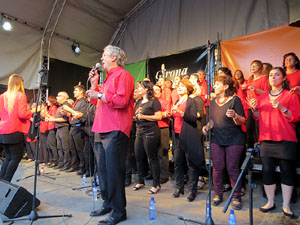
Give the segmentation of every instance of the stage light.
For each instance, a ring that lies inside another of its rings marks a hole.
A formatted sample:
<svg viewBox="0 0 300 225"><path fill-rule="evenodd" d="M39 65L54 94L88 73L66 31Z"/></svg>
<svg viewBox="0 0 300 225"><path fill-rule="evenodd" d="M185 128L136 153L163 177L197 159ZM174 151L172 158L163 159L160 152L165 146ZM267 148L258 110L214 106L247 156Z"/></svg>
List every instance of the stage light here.
<svg viewBox="0 0 300 225"><path fill-rule="evenodd" d="M81 52L79 43L77 42L73 42L72 47L72 49L75 54L79 54Z"/></svg>
<svg viewBox="0 0 300 225"><path fill-rule="evenodd" d="M13 29L12 24L10 19L3 16L2 18L1 25L2 23L2 28L6 31L11 31Z"/></svg>

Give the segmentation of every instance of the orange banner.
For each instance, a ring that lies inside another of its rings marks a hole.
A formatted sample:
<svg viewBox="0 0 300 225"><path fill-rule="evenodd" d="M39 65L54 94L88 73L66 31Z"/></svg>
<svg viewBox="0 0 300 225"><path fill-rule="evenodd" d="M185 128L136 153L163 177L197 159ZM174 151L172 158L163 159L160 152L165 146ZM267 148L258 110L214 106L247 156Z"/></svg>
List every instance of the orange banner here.
<svg viewBox="0 0 300 225"><path fill-rule="evenodd" d="M250 76L250 63L254 60L259 60L265 63L270 63L274 66L282 66L283 60L283 55L290 52L294 52L300 58L300 28L286 25L272 28L259 32L254 33L229 40L223 41L221 43L221 56L222 66L228 67L233 73L238 69L242 70L246 79Z"/></svg>

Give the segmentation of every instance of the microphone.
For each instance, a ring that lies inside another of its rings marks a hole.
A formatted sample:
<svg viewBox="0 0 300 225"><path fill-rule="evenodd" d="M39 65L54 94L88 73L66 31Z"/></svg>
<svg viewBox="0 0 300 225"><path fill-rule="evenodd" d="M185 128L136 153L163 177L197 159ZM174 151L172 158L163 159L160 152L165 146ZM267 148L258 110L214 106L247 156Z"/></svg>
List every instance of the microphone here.
<svg viewBox="0 0 300 225"><path fill-rule="evenodd" d="M100 63L96 63L96 65L94 67L94 71L97 71L99 75L101 72L101 64ZM95 76L93 75L94 76L89 76L87 81L89 81L91 77Z"/></svg>

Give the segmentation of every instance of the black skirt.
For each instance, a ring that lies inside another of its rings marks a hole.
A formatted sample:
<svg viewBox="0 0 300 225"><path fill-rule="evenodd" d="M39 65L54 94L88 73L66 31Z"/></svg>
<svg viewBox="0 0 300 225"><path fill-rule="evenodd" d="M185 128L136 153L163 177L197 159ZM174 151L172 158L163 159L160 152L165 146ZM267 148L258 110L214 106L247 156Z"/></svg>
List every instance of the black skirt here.
<svg viewBox="0 0 300 225"><path fill-rule="evenodd" d="M263 157L268 157L280 159L292 160L296 160L297 144L297 142L285 141L261 141L260 148L260 156Z"/></svg>
<svg viewBox="0 0 300 225"><path fill-rule="evenodd" d="M24 134L21 132L13 132L15 133L7 134L0 134L0 143L3 144L16 144L21 142L24 141Z"/></svg>

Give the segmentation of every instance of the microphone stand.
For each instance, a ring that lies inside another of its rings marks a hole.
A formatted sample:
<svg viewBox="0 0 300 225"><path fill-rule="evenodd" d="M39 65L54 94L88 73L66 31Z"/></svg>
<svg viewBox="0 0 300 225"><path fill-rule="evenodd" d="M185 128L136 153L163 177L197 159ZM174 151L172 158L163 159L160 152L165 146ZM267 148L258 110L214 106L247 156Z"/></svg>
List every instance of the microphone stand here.
<svg viewBox="0 0 300 225"><path fill-rule="evenodd" d="M208 136L209 140L209 144L207 148L208 148L209 152L209 166L208 170L209 178L209 191L208 195L209 203L209 215L206 219L205 222L201 222L185 218L181 216L178 217L179 220L181 220L198 224L203 225L215 225L215 224L212 218L211 198L212 184L212 179L211 164L212 166L211 159L211 129L209 129ZM208 121L210 121L210 113L211 109L210 104L210 93L211 83L210 85L211 80L210 61L210 54L211 46L210 41L208 41L207 48L207 59L208 59L207 63L208 73L208 83L207 81L208 93L209 109L207 113L208 113Z"/></svg>
<svg viewBox="0 0 300 225"><path fill-rule="evenodd" d="M255 156L259 151L259 146L255 145L254 148L249 148L247 151L247 155L241 167L242 170L234 186L228 199L223 209L223 213L227 213L226 212L232 199L234 193L244 174L246 170L247 169L248 169L249 183L249 224L252 225L253 225L253 189L257 188L256 187L256 184L252 184L252 166L251 159L255 157Z"/></svg>
<svg viewBox="0 0 300 225"><path fill-rule="evenodd" d="M38 158L39 146L39 125L38 128L36 139L37 139L36 146L36 150L35 155L36 153L34 180L33 198L32 203L32 210L29 216L29 217L18 218L8 219L4 219L2 220L4 223L7 222L30 220L31 224L35 221L39 219L51 218L58 217L72 217L72 214L54 215L44 216L40 216L37 214L36 207L36 203L37 199L36 199L37 179L39 162ZM37 116L38 104L40 100L40 94L42 86L42 79L44 75L48 72L43 66L39 71L40 77L40 82L37 96L36 97L36 106L35 111L33 117L33 125L30 132L33 134L34 128L34 124L36 123L38 115Z"/></svg>

